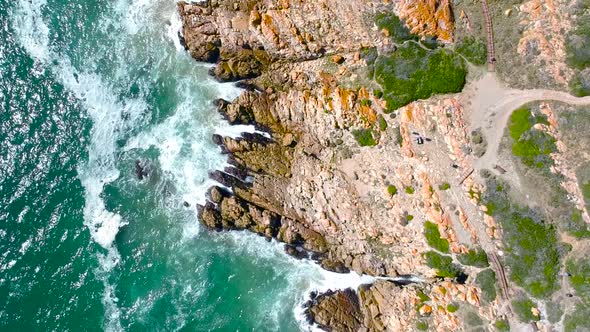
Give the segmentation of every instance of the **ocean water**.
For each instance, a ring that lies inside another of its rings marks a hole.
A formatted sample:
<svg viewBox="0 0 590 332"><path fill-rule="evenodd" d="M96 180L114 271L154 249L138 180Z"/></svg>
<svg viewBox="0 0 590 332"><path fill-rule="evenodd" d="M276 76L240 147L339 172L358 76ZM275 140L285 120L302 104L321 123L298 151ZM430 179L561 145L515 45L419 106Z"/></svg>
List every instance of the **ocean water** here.
<svg viewBox="0 0 590 332"><path fill-rule="evenodd" d="M216 98L234 98L241 92L231 85L217 83L207 76L208 66L194 62L180 46L176 36L180 25L173 0L0 0L0 331L294 331L311 329L302 321L301 304L311 289L341 288L367 281L359 276L327 273L311 262L295 260L285 254L281 245L244 232L213 233L199 226L194 204L203 201L206 189L212 184L207 172L225 167L227 161L210 139L213 133L235 134L252 128L229 128L210 104ZM135 175L135 165L138 159L150 174L140 182Z"/></svg>

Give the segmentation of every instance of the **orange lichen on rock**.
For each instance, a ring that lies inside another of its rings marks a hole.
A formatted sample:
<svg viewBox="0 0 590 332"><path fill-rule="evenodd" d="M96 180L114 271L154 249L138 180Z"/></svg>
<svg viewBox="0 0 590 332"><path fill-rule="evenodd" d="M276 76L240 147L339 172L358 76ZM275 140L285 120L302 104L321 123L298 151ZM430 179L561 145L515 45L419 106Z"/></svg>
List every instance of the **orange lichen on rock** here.
<svg viewBox="0 0 590 332"><path fill-rule="evenodd" d="M400 126L400 133L402 140L401 146L402 152L403 153L405 157L411 158L415 156L415 153L411 143L411 139L409 130L408 129L406 124L402 122Z"/></svg>
<svg viewBox="0 0 590 332"><path fill-rule="evenodd" d="M370 100L370 94L368 90L363 86L358 92L358 100L361 100L359 112L364 119L369 123L367 124L373 125L377 120L377 114L372 106L373 102L365 103L362 102L364 100Z"/></svg>
<svg viewBox="0 0 590 332"><path fill-rule="evenodd" d="M450 0L401 0L398 5L399 17L405 21L413 33L423 37L430 36L435 36L441 41L449 43L453 41L454 25L451 9Z"/></svg>
<svg viewBox="0 0 590 332"><path fill-rule="evenodd" d="M425 294L429 298L425 300L418 292L413 299L413 306L418 308L418 313L422 316L430 316L432 319L432 326L434 331L451 331L459 329L461 325L460 316L453 311L448 309L450 304L456 307L462 307L461 302L467 303L477 308L480 308L480 300L481 292L477 287L470 285L457 284L450 281L442 281L433 286L429 292L425 290Z"/></svg>

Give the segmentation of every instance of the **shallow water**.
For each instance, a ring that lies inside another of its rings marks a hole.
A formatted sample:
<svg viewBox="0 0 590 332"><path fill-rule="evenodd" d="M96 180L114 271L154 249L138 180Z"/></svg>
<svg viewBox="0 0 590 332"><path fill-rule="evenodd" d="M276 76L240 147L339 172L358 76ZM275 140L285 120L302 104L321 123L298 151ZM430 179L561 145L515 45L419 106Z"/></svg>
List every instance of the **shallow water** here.
<svg viewBox="0 0 590 332"><path fill-rule="evenodd" d="M287 256L280 245L243 232L213 233L199 227L194 204L203 201L210 171L226 167L226 161L211 140L211 134L232 132L210 104L217 97L234 98L240 91L229 84L218 84L207 76L208 67L193 61L180 47L176 35L179 24L173 0L91 0L85 1L63 0L0 0L0 331L68 330L107 331L181 330L196 331L222 330L289 331L303 329L300 305L309 290L358 284L361 279L352 275L336 275L320 270L316 265ZM142 182L135 177L135 162L140 159L150 173Z"/></svg>

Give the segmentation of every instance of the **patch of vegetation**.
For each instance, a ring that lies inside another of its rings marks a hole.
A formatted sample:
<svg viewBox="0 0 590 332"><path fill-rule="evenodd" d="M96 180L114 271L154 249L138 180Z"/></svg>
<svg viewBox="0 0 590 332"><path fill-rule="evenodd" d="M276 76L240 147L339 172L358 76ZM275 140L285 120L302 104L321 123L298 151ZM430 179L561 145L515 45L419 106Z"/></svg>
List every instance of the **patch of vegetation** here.
<svg viewBox="0 0 590 332"><path fill-rule="evenodd" d="M374 146L377 144L373 136L372 130L370 129L358 129L360 130L355 130L351 132L361 147L362 146Z"/></svg>
<svg viewBox="0 0 590 332"><path fill-rule="evenodd" d="M393 196L397 194L397 190L396 186L392 185L389 185L387 188L387 192L392 196Z"/></svg>
<svg viewBox="0 0 590 332"><path fill-rule="evenodd" d="M396 43L401 43L408 40L418 40L417 36L412 34L407 26L401 21L399 17L394 14L390 12L381 12L376 15L375 20L376 25L380 29L385 29L389 33L389 37Z"/></svg>
<svg viewBox="0 0 590 332"><path fill-rule="evenodd" d="M422 303L425 302L429 301L430 299L430 297L429 297L421 291L419 291L418 290L417 295Z"/></svg>
<svg viewBox="0 0 590 332"><path fill-rule="evenodd" d="M487 60L487 49L485 41L470 36L461 40L455 47L455 51L465 57L472 64L480 66L486 64Z"/></svg>
<svg viewBox="0 0 590 332"><path fill-rule="evenodd" d="M532 314L531 308L537 307L534 302L528 298L522 298L520 299L516 299L512 301L512 306L515 313L521 322L528 323L528 322L537 321L541 318Z"/></svg>
<svg viewBox="0 0 590 332"><path fill-rule="evenodd" d="M380 99L380 97L381 99L383 95L383 91L376 89L377 90L373 90L373 94L375 97Z"/></svg>
<svg viewBox="0 0 590 332"><path fill-rule="evenodd" d="M362 99L360 102L361 106L368 106L368 107L372 106L372 101L368 99Z"/></svg>
<svg viewBox="0 0 590 332"><path fill-rule="evenodd" d="M403 45L390 55L379 57L375 63L375 78L384 90L384 98L387 103L387 108L389 112L401 107L413 101L428 98L435 94L454 93L459 92L463 89L467 72L465 64L461 57L444 49L439 49L428 51L412 42Z"/></svg>
<svg viewBox="0 0 590 332"><path fill-rule="evenodd" d="M486 302L491 302L495 300L497 295L496 290L496 277L495 272L491 269L485 269L478 274L475 281L477 285L482 289L483 300L488 301Z"/></svg>
<svg viewBox="0 0 590 332"><path fill-rule="evenodd" d="M534 129L533 126L538 123L547 123L546 117L540 116L532 116L529 107L524 107L514 111L510 118L511 122L509 127L510 135L513 139L512 150L513 154L519 157L524 164L530 167L544 168L553 164L553 161L549 154L556 151L555 140L552 136L542 131Z"/></svg>
<svg viewBox="0 0 590 332"><path fill-rule="evenodd" d="M557 241L554 227L545 225L532 219L521 212L513 211L502 223L509 254L507 262L511 267L511 278L515 283L524 288L533 296L540 297L551 294L557 287L557 276L559 269L559 257L557 245Z"/></svg>
<svg viewBox="0 0 590 332"><path fill-rule="evenodd" d="M424 232L428 245L433 248L443 253L449 253L449 242L445 239L442 238L437 225L427 220L424 225L425 228Z"/></svg>
<svg viewBox="0 0 590 332"><path fill-rule="evenodd" d="M527 207L522 207L512 202L506 191L497 191L490 190L483 192L482 201L486 205L493 201L495 207L492 214L502 227L506 249L505 263L511 268L510 277L515 283L523 288L530 294L538 298L548 296L558 288L557 279L560 262L560 251L554 226L546 223L540 215ZM496 188L499 183L496 179L488 179L487 188Z"/></svg>
<svg viewBox="0 0 590 332"><path fill-rule="evenodd" d="M385 131L386 130L388 126L387 122L382 115L379 115L378 120L379 128L381 131Z"/></svg>
<svg viewBox="0 0 590 332"><path fill-rule="evenodd" d="M461 269L457 265L453 264L452 258L446 255L441 255L434 251L430 251L423 254L426 261L426 265L432 268L437 269L437 276L442 277L454 278L459 277L462 273Z"/></svg>
<svg viewBox="0 0 590 332"><path fill-rule="evenodd" d="M566 269L567 273L571 276L570 281L571 286L575 289L577 295L579 296L587 302L590 303L590 262L586 259L579 259L569 258L566 263Z"/></svg>
<svg viewBox="0 0 590 332"><path fill-rule="evenodd" d="M484 268L489 266L488 258L487 255L483 249L479 248L480 249L470 249L468 253L460 255L457 257L460 263L466 265Z"/></svg>
<svg viewBox="0 0 590 332"><path fill-rule="evenodd" d="M587 318L590 317L590 305L579 303L576 307L574 311L566 315L564 319L564 331L567 332L590 331L590 319Z"/></svg>
<svg viewBox="0 0 590 332"><path fill-rule="evenodd" d="M581 188L583 195L585 201L587 205L590 205L590 181L584 183L582 183Z"/></svg>
<svg viewBox="0 0 590 332"><path fill-rule="evenodd" d="M569 34L566 42L567 64L571 67L577 69L582 69L590 67L590 13L579 15L575 29ZM578 2L582 7L578 9L582 12L590 10L590 3Z"/></svg>
<svg viewBox="0 0 590 332"><path fill-rule="evenodd" d="M405 192L408 194L414 194L415 191L413 187L409 186L405 188Z"/></svg>
<svg viewBox="0 0 590 332"><path fill-rule="evenodd" d="M458 310L458 306L451 304L447 305L447 308L446 308L448 312L453 313L457 311Z"/></svg>
<svg viewBox="0 0 590 332"><path fill-rule="evenodd" d="M571 235L578 239L586 238L590 238L590 231L587 224L583 219L582 215L582 211L578 210L579 209L574 209L570 216L564 223L563 228Z"/></svg>
<svg viewBox="0 0 590 332"><path fill-rule="evenodd" d="M376 47L363 47L365 48L361 48L360 53L362 59L364 59L369 67L373 66L378 57L378 52Z"/></svg>
<svg viewBox="0 0 590 332"><path fill-rule="evenodd" d="M586 81L582 79L581 74L578 73L570 82L569 85L570 90L572 95L579 97L581 97L590 96L590 82L586 82Z"/></svg>
<svg viewBox="0 0 590 332"><path fill-rule="evenodd" d="M497 320L494 324L495 328L499 331L502 332L506 332L510 331L510 326L508 321L506 320Z"/></svg>
<svg viewBox="0 0 590 332"><path fill-rule="evenodd" d="M418 321L416 324L416 328L421 331L427 331L428 329L428 323L424 321Z"/></svg>
<svg viewBox="0 0 590 332"><path fill-rule="evenodd" d="M395 127L394 134L395 132L396 141L397 145L401 147L403 143L403 138L401 134L401 130L400 127Z"/></svg>
<svg viewBox="0 0 590 332"><path fill-rule="evenodd" d="M408 215L407 214L406 219L408 222L413 220L414 218L414 216L412 215Z"/></svg>
<svg viewBox="0 0 590 332"><path fill-rule="evenodd" d="M451 187L449 183L445 182L440 185L439 184L439 189L444 191L450 189Z"/></svg>

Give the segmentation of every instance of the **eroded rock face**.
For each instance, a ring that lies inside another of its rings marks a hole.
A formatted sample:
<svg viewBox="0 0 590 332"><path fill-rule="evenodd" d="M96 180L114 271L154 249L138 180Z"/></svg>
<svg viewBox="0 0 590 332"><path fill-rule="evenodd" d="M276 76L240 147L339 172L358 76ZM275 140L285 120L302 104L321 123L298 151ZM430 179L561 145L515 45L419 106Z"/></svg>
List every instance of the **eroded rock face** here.
<svg viewBox="0 0 590 332"><path fill-rule="evenodd" d="M317 1L210 1L205 5L179 4L187 48L197 60L218 62L211 74L224 81L249 78L244 84L250 88L232 102L218 100L215 105L230 124L252 124L269 133L271 138L256 134L246 134L240 138L215 136L214 140L228 156L233 167L210 175L232 191L217 187L211 188L208 203L198 209L204 225L217 230L246 230L287 243L286 251L295 256L316 258L325 269L340 272L354 271L375 276L419 275L429 279L437 272L425 264L423 254L430 250L424 238L424 221L428 219L437 224L443 237L449 241L453 253L466 252L466 244L473 244L469 222L478 212L464 196L472 184L468 179L451 195L433 193L434 188L445 178L460 178L470 163L468 136L460 102L452 97L415 102L390 115L385 114L385 104L370 81L366 82L368 66L360 51L369 48L386 49L390 41L375 28L372 18L376 12L405 9L409 24L419 34L435 34L442 40L451 40L453 30L448 1L420 1L425 16L412 18L410 2L321 0ZM310 304L310 314L321 327L336 331L401 331L410 329L418 318L430 319L445 328L456 328L460 319L443 310L416 310L419 289L430 294L431 289L423 285L402 287L391 282L382 280L357 290L339 291L321 295ZM375 147L361 149L352 131L368 130ZM417 136L428 138L428 144L418 145ZM392 185L398 189L397 194L389 192ZM460 207L449 208L451 200ZM447 318L452 324L441 323Z"/></svg>
<svg viewBox="0 0 590 332"><path fill-rule="evenodd" d="M413 33L425 37L437 37L438 40L445 42L453 42L454 23L451 9L450 0L400 0L397 5L400 18L404 19Z"/></svg>
<svg viewBox="0 0 590 332"><path fill-rule="evenodd" d="M363 319L359 303L359 299L355 291L349 288L342 291L338 291L334 292L330 291L320 295L309 304L308 314L312 320L318 324L321 328L336 331L349 331L351 332L358 331L362 325Z"/></svg>

